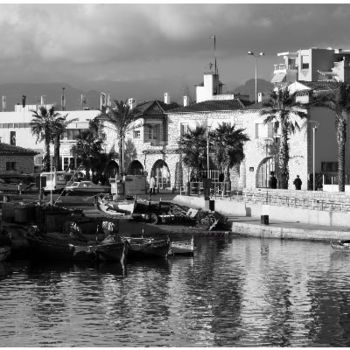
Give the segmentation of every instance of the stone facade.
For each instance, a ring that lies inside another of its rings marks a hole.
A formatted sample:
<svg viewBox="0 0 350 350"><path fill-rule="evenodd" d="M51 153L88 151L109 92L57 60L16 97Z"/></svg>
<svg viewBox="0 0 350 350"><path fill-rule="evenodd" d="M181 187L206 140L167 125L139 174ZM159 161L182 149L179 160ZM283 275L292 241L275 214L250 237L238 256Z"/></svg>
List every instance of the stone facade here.
<svg viewBox="0 0 350 350"><path fill-rule="evenodd" d="M0 154L0 174L8 174L15 173L17 174L26 173L26 174L35 172L34 171L34 155L30 156L26 155L18 155L4 156ZM14 166L13 171L6 167L8 163L15 163Z"/></svg>

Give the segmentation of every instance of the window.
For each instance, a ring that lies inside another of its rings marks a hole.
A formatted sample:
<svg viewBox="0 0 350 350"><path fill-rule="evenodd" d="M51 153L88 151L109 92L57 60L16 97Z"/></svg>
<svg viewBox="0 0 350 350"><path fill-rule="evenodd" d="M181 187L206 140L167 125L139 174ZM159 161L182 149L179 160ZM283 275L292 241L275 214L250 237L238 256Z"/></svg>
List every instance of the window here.
<svg viewBox="0 0 350 350"><path fill-rule="evenodd" d="M154 124L152 125L148 125L145 132L145 141L156 141L154 140L160 141L160 125L158 124Z"/></svg>
<svg viewBox="0 0 350 350"><path fill-rule="evenodd" d="M16 162L6 162L6 171L15 171L16 169Z"/></svg>
<svg viewBox="0 0 350 350"><path fill-rule="evenodd" d="M182 124L181 122L180 127L180 136L182 136L187 133L188 133L189 129L188 125L186 124Z"/></svg>
<svg viewBox="0 0 350 350"><path fill-rule="evenodd" d="M10 131L10 145L11 145L15 146L16 144L16 132L14 131Z"/></svg>
<svg viewBox="0 0 350 350"><path fill-rule="evenodd" d="M255 126L255 137L256 139L261 138L273 138L274 134L273 125L273 123L269 123L265 124L266 123L256 123Z"/></svg>
<svg viewBox="0 0 350 350"><path fill-rule="evenodd" d="M325 162L321 162L321 171L326 173L329 172L337 172L338 170L338 163L336 162L327 162L323 161Z"/></svg>
<svg viewBox="0 0 350 350"><path fill-rule="evenodd" d="M310 63L310 56L301 56L301 69L309 69Z"/></svg>
<svg viewBox="0 0 350 350"><path fill-rule="evenodd" d="M38 155L34 156L34 165L37 166L42 166L43 164L43 156L41 155Z"/></svg>
<svg viewBox="0 0 350 350"><path fill-rule="evenodd" d="M134 130L134 131L133 135L134 139L139 139L140 137L140 130Z"/></svg>

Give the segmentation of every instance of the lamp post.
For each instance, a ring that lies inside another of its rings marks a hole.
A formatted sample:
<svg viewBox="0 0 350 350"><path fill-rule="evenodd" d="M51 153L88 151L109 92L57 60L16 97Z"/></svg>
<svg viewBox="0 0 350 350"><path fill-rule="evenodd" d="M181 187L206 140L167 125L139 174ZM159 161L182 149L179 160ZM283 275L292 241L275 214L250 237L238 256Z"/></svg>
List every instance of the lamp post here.
<svg viewBox="0 0 350 350"><path fill-rule="evenodd" d="M312 190L315 191L315 132L317 129L319 125L319 122L312 120L310 120L310 124L312 128L313 148L313 157L312 155L313 162L312 160L313 181Z"/></svg>
<svg viewBox="0 0 350 350"><path fill-rule="evenodd" d="M207 123L207 179L211 178L210 177L210 156L209 151L210 153L210 148L209 135L210 127Z"/></svg>
<svg viewBox="0 0 350 350"><path fill-rule="evenodd" d="M257 102L257 80L258 74L257 59L262 56L264 56L264 52L260 52L259 54L256 54L252 51L248 51L248 55L250 55L254 57L255 59L255 102Z"/></svg>

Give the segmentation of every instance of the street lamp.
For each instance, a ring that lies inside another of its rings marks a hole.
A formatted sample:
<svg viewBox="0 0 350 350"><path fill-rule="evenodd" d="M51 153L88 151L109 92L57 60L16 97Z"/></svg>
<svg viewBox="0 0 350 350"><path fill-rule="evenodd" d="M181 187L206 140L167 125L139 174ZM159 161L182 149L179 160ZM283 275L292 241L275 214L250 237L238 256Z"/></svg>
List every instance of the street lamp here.
<svg viewBox="0 0 350 350"><path fill-rule="evenodd" d="M211 126L208 125L208 122L206 126L207 128L207 136L206 134L207 138L207 177L209 180L210 176L210 153L209 155L210 149L209 134Z"/></svg>
<svg viewBox="0 0 350 350"><path fill-rule="evenodd" d="M313 170L313 184L312 188L314 192L315 190L315 132L317 129L319 125L319 122L312 120L309 121L309 122L312 128L313 142L313 160L312 164Z"/></svg>
<svg viewBox="0 0 350 350"><path fill-rule="evenodd" d="M254 57L255 59L255 102L257 102L257 80L258 72L257 63L257 59L262 56L264 56L264 52L260 52L259 54L256 54L252 51L248 51L248 55L250 55Z"/></svg>

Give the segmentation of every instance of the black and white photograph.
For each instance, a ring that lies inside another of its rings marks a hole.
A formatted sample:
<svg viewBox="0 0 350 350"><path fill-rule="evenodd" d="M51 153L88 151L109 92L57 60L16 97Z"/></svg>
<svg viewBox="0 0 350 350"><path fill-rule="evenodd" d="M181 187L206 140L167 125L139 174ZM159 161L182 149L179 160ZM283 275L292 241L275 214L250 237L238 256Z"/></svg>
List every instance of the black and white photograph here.
<svg viewBox="0 0 350 350"><path fill-rule="evenodd" d="M0 348L160 348L261 348L350 347L350 2L221 2L92 2L0 2Z"/></svg>

